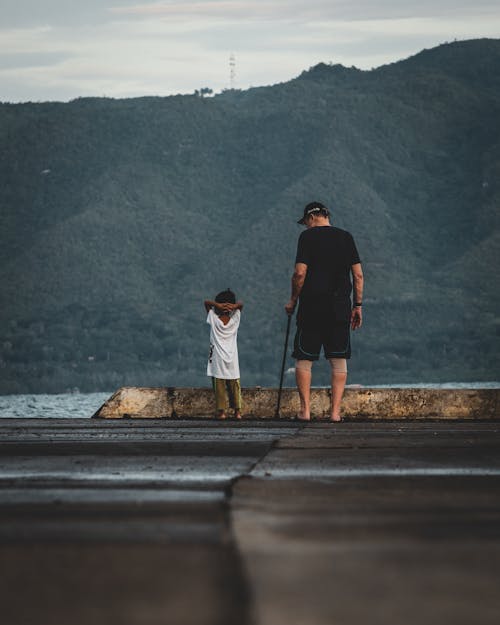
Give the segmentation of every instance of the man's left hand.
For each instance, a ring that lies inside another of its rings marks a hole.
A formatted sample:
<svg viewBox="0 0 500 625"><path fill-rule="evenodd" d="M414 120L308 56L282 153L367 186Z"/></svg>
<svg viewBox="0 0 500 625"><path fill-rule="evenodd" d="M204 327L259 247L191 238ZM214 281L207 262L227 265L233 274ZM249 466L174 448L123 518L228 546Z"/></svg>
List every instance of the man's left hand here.
<svg viewBox="0 0 500 625"><path fill-rule="evenodd" d="M295 309L296 305L296 301L292 300L290 300L285 306L286 313L290 316L292 315Z"/></svg>

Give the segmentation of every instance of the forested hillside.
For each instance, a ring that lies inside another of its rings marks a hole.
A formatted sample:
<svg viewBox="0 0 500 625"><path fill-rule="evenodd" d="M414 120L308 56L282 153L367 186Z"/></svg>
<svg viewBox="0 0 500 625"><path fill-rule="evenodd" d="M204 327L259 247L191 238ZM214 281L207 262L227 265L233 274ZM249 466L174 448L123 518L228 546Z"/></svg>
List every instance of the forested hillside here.
<svg viewBox="0 0 500 625"><path fill-rule="evenodd" d="M363 328L354 335L350 383L375 383L487 380L499 378L500 108L500 40L479 40L442 45L400 62L370 71L320 64L287 83L241 91L230 90L211 98L191 95L120 100L84 98L67 103L0 104L0 287L0 393L113 389L122 385L204 385L208 337L202 300L230 286L245 303L239 345L243 385L277 385L286 324L285 308L300 227L296 223L306 202L319 199L332 209L334 224L353 232L367 277ZM317 366L316 383L328 382L328 369L323 362Z"/></svg>

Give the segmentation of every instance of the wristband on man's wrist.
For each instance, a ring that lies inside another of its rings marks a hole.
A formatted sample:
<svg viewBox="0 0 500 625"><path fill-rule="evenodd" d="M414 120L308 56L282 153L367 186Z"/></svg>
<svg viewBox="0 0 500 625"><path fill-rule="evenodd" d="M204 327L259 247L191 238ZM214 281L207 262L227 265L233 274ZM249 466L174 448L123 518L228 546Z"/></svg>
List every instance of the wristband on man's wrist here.
<svg viewBox="0 0 500 625"><path fill-rule="evenodd" d="M352 305L355 307L362 307L362 303L360 302L356 302Z"/></svg>

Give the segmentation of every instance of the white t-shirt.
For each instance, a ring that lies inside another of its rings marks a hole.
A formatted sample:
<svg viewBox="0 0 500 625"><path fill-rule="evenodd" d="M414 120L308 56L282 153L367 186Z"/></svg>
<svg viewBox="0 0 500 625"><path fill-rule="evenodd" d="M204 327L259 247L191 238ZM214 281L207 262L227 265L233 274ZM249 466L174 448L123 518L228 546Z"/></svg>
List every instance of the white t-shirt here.
<svg viewBox="0 0 500 625"><path fill-rule="evenodd" d="M241 314L239 310L234 311L226 326L215 313L212 308L208 313L207 322L210 326L210 352L207 367L207 376L223 379L239 379L240 377L237 344L237 335Z"/></svg>

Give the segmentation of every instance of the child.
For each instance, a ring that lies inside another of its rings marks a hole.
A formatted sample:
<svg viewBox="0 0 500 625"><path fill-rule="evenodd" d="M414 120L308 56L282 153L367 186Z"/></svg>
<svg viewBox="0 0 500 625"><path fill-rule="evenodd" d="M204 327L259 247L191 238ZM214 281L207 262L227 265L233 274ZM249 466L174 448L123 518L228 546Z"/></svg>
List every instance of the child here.
<svg viewBox="0 0 500 625"><path fill-rule="evenodd" d="M236 302L235 294L229 288L216 296L215 301L205 300L204 305L208 314L207 322L210 326L210 350L206 374L212 378L216 402L216 410L218 418L226 419L227 399L226 390L229 395L230 407L234 409L234 415L236 419L241 419L241 392L237 342L237 334L240 321L240 317L243 306L242 302Z"/></svg>

